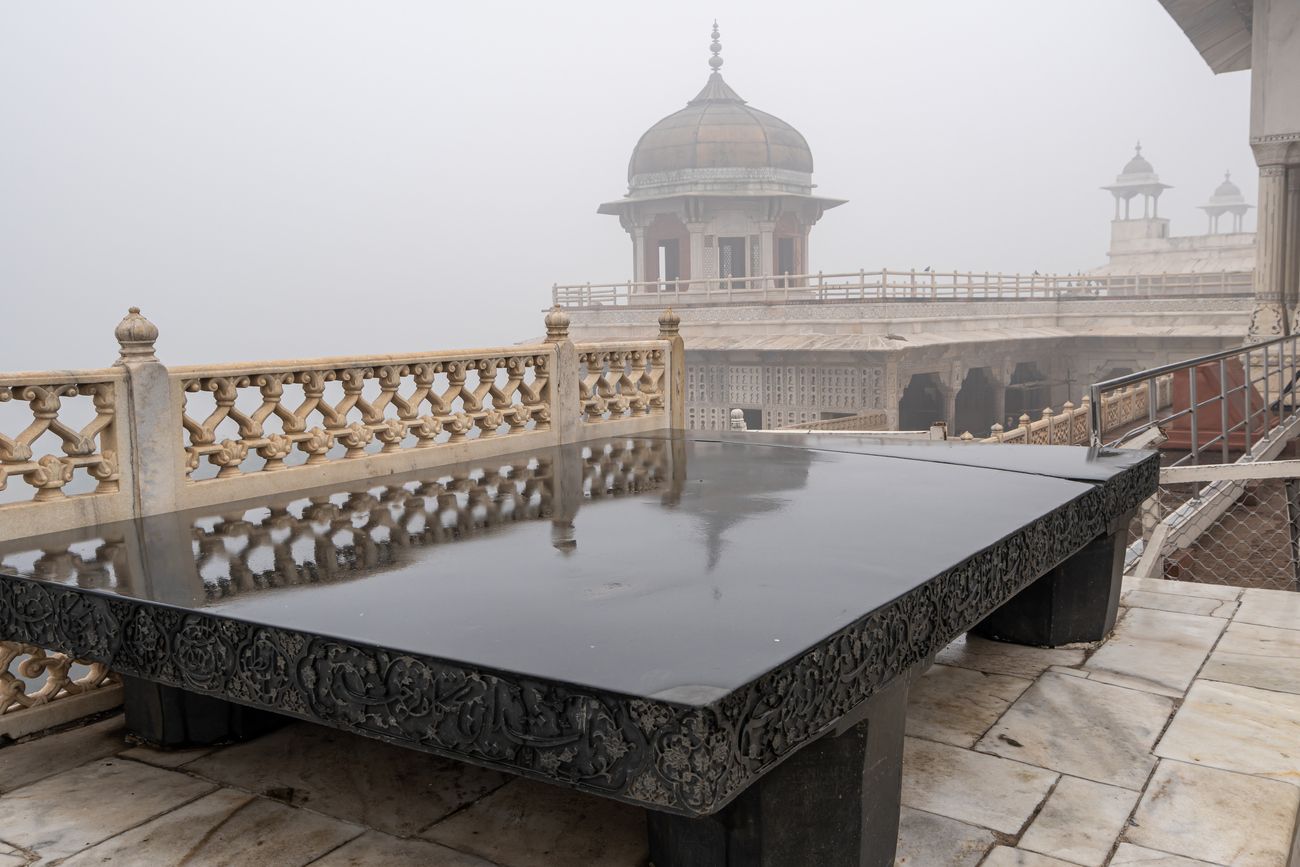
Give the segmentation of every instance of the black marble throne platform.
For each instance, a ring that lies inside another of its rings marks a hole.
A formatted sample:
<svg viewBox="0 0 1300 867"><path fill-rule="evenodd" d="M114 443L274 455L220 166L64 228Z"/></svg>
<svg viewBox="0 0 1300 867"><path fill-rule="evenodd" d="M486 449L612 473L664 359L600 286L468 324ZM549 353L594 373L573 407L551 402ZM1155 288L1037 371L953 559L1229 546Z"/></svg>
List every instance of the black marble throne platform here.
<svg viewBox="0 0 1300 867"><path fill-rule="evenodd" d="M587 443L281 497L10 543L0 548L0 635L108 664L126 678L128 724L140 738L170 746L253 733L275 713L645 806L655 865L886 865L894 861L907 685L945 644L968 629L1002 640L1047 645L1102 638L1115 622L1124 534L1135 507L1156 490L1156 455L1062 447L881 443L855 436L663 435Z"/></svg>

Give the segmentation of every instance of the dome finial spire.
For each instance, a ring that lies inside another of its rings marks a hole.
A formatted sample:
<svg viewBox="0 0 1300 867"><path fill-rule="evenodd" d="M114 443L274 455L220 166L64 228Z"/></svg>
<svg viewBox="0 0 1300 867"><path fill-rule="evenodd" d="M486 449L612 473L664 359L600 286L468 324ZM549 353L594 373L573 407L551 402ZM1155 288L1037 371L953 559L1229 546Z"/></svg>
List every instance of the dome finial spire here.
<svg viewBox="0 0 1300 867"><path fill-rule="evenodd" d="M1135 148L1135 154L1140 157L1142 150L1142 146L1139 138L1136 143Z"/></svg>
<svg viewBox="0 0 1300 867"><path fill-rule="evenodd" d="M723 60L720 54L722 47L720 40L720 33L716 19L714 20L711 34L712 40L710 47L712 54L708 62L713 71L717 72L723 64Z"/></svg>

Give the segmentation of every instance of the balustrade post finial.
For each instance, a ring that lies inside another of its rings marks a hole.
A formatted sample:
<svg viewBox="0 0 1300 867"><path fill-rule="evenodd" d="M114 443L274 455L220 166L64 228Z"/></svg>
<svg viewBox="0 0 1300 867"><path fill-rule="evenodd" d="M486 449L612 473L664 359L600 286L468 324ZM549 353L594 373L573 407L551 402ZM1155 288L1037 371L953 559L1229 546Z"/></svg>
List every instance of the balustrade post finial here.
<svg viewBox="0 0 1300 867"><path fill-rule="evenodd" d="M660 315L658 319L660 327L660 331L659 335L661 339L666 339L676 337L680 331L680 316L670 307L664 310Z"/></svg>
<svg viewBox="0 0 1300 867"><path fill-rule="evenodd" d="M739 408L733 408L730 413L730 429L734 431L747 431L747 424L744 415L743 410Z"/></svg>
<svg viewBox="0 0 1300 867"><path fill-rule="evenodd" d="M545 316L544 321L547 331L546 341L552 343L560 342L569 339L570 317L556 304Z"/></svg>
<svg viewBox="0 0 1300 867"><path fill-rule="evenodd" d="M119 358L114 365L121 366L132 363L153 362L158 361L155 352L155 344L159 334L158 328L142 315L139 308L132 306L115 329L115 335L120 347Z"/></svg>

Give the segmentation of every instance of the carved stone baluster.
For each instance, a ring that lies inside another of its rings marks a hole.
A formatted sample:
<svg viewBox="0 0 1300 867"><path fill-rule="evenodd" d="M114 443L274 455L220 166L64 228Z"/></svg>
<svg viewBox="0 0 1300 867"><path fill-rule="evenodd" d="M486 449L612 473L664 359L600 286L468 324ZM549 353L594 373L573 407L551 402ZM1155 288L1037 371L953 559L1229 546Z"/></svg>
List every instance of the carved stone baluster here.
<svg viewBox="0 0 1300 867"><path fill-rule="evenodd" d="M474 425L473 413L479 409L473 392L465 388L468 363L464 361L453 361L446 364L448 386L442 397L442 403L450 411L443 427L450 433L449 442L461 442L467 440L467 435ZM459 400L460 410L453 410Z"/></svg>

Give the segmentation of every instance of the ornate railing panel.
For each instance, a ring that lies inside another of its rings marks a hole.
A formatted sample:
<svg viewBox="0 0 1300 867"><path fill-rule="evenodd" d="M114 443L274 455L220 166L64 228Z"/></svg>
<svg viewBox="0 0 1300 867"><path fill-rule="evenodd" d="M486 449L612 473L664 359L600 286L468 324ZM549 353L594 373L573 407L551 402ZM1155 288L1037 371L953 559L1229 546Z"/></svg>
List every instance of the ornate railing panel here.
<svg viewBox="0 0 1300 867"><path fill-rule="evenodd" d="M664 388L668 346L663 340L642 342L596 343L578 344L579 378L579 397L585 421L591 423L663 413L666 407Z"/></svg>
<svg viewBox="0 0 1300 867"><path fill-rule="evenodd" d="M1059 412L1047 407L1038 420L1032 420L1028 414L1021 414L1019 426L1006 430L999 424L993 424L991 436L980 440L987 443L1010 443L1044 445L1087 445L1090 440L1091 397L1085 394L1079 406L1067 401ZM1149 400L1149 387L1147 382L1103 395L1101 413L1103 433L1117 432L1148 419L1153 410ZM1172 377L1155 380L1155 411L1170 406L1172 399ZM964 433L962 439L971 439L970 433Z"/></svg>
<svg viewBox="0 0 1300 867"><path fill-rule="evenodd" d="M75 660L64 654L49 651L30 645L0 640L0 717L20 710L39 707L55 701L86 693L119 682L104 664ZM84 670L80 674L73 671L75 665Z"/></svg>
<svg viewBox="0 0 1300 867"><path fill-rule="evenodd" d="M192 474L205 461L217 469L216 478L285 469L295 454L307 464L359 458L372 453L384 453L550 428L551 417L550 377L554 354L547 346L493 350L468 355L440 354L424 356L339 359L297 364L178 368L171 371L185 397L182 416L188 472ZM200 410L194 396L210 394L209 405ZM253 395L246 408L239 404L243 395Z"/></svg>
<svg viewBox="0 0 1300 867"><path fill-rule="evenodd" d="M32 499L40 503L67 497L65 490L82 472L96 484L84 493L113 493L119 489L118 448L115 425L122 374L112 369L71 373L0 374L0 404L28 404L22 428L8 432L0 428L0 492L16 479L32 489ZM70 419L77 414L90 419L83 422Z"/></svg>

